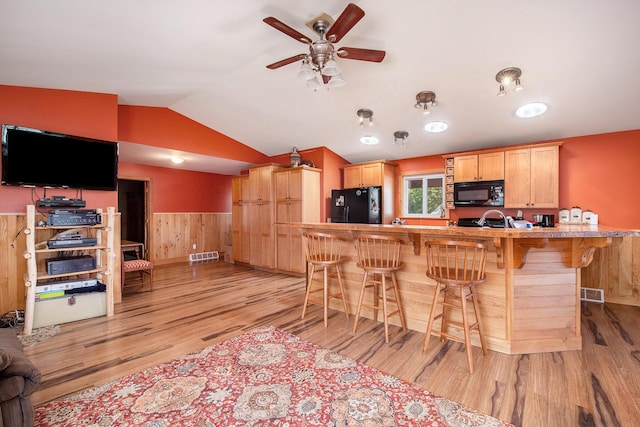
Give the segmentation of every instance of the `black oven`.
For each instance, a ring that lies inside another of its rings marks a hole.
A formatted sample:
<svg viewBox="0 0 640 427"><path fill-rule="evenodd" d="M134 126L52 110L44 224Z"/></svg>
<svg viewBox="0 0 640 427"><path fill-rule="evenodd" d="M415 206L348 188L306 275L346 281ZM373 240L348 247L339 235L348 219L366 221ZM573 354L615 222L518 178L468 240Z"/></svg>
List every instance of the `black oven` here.
<svg viewBox="0 0 640 427"><path fill-rule="evenodd" d="M504 180L497 180L495 181L484 181L472 182L454 183L454 205L458 207L473 206L496 207L500 207L504 206Z"/></svg>

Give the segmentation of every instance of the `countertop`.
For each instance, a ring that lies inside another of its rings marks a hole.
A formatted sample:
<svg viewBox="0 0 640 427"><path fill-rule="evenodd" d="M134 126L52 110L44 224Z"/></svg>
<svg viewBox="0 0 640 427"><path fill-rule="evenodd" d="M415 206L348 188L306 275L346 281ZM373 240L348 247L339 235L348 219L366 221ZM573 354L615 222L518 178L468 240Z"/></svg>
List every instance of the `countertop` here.
<svg viewBox="0 0 640 427"><path fill-rule="evenodd" d="M465 227L449 226L396 225L386 224L325 223L291 223L287 225L303 228L320 228L328 230L334 230L372 232L378 231L383 232L405 232L411 234L432 234L455 236L502 238L569 238L612 237L639 236L640 230L633 230L597 225L574 225L558 224L554 227L534 227L530 229Z"/></svg>

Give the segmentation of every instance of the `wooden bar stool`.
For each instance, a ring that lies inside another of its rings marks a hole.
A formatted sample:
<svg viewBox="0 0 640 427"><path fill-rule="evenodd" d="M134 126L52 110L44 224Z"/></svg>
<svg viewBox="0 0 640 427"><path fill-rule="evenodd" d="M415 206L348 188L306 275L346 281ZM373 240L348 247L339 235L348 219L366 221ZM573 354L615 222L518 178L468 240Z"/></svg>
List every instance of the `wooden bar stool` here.
<svg viewBox="0 0 640 427"><path fill-rule="evenodd" d="M301 318L304 319L309 299L311 293L323 293L322 304L324 308L324 324L326 328L328 324L328 308L329 298L337 298L342 300L345 313L348 319L349 315L345 292L340 270L340 264L345 261L341 254L341 240L336 236L330 234L317 232L304 232L303 237L305 244L306 261L308 266L307 286L303 309ZM329 287L329 276L328 269L335 266L335 273L338 279L340 292L336 293L331 293ZM315 272L320 272L321 267L323 275L322 282L322 288L312 289Z"/></svg>
<svg viewBox="0 0 640 427"><path fill-rule="evenodd" d="M400 261L400 253L402 245L402 240L394 237L381 235L361 234L356 237L355 244L358 257L357 267L364 269L364 274L353 327L353 334L356 330L362 306L373 309L374 320L377 320L378 310L382 308L385 333L385 343L389 342L388 318L394 315L399 315L403 330L406 331L406 323L399 293L395 272L402 269L404 265ZM363 304L364 295L367 288L373 288L373 304ZM396 310L390 313L388 309L388 303L396 304ZM394 292L393 299L388 296L389 290ZM387 275L391 280L391 286L387 285Z"/></svg>
<svg viewBox="0 0 640 427"><path fill-rule="evenodd" d="M461 327L464 333L464 341L470 373L474 372L470 338L470 333L474 328L478 332L483 353L486 354L486 350L475 286L486 281L485 270L487 249L485 245L476 242L454 241L426 241L427 270L426 275L436 281L436 285L423 347L423 354L425 353L432 333L440 335L442 341L446 338L457 340L462 339L447 332L449 324ZM475 315L475 322L470 325L467 310L467 303L470 299ZM450 320L450 309L461 310L461 322ZM439 331L433 329L433 324L437 319L441 319L441 327ZM436 316L436 305L442 305L442 312ZM442 293L444 298L439 300Z"/></svg>

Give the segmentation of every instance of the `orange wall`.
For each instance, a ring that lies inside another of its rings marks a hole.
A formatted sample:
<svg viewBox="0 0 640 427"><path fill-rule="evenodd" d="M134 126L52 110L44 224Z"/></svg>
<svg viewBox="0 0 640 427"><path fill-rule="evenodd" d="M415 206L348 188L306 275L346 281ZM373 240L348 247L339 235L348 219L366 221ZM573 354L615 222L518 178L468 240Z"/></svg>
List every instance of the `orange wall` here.
<svg viewBox="0 0 640 427"><path fill-rule="evenodd" d="M563 139L565 140L559 151L560 186L559 197L560 208L566 207L579 206L584 210L588 209L598 214L600 225L634 229L640 229L640 218L636 213L640 208L640 202L637 196L640 179L640 130L627 131ZM418 173L431 170L444 170L444 159L439 155L393 161L399 165L398 169L399 173ZM452 221L462 217L479 217L487 209L483 208L457 208L450 212ZM531 213L555 214L558 221L558 209L523 209L523 218L531 220ZM408 224L444 224L444 220L417 220L407 219ZM505 214L515 216L518 209L504 209ZM397 205L397 213L402 208Z"/></svg>
<svg viewBox="0 0 640 427"><path fill-rule="evenodd" d="M150 195L151 207L151 212L231 212L231 176L169 169L130 163L120 163L119 177L127 179L143 179L151 181Z"/></svg>
<svg viewBox="0 0 640 427"><path fill-rule="evenodd" d="M190 148L192 143L206 153L222 156L232 150L235 154L231 157L243 161L264 161L267 157L248 147L207 128L170 110L162 108L118 106L117 95L60 90L7 86L0 85L0 122L36 128L51 131L113 141L126 141L150 144L150 141L160 141L163 147L169 140L182 142L185 146L175 145L171 148L183 149ZM152 212L231 212L231 180L229 176L146 166L119 162L119 177L152 180ZM28 188L0 186L0 212L22 213L26 211L26 205L34 203L44 196L44 189L38 188L33 191ZM81 195L89 207L117 206L117 192L84 190ZM76 190L49 189L46 196L59 195L76 198Z"/></svg>
<svg viewBox="0 0 640 427"><path fill-rule="evenodd" d="M172 149L183 150L205 155L243 161L256 164L269 162L267 156L241 143L167 108L120 105L118 111L118 137L120 141L124 141Z"/></svg>
<svg viewBox="0 0 640 427"><path fill-rule="evenodd" d="M60 90L29 88L0 85L0 123L10 124L36 128L50 131L113 141L117 140L117 95ZM37 188L33 197L31 188L0 186L0 212L22 213L26 211L26 205L34 203L36 199L43 197L43 188ZM109 206L117 206L117 191L90 191L83 191L83 197L87 202L87 206L105 208ZM47 196L56 195L75 197L77 191L52 189L47 192Z"/></svg>

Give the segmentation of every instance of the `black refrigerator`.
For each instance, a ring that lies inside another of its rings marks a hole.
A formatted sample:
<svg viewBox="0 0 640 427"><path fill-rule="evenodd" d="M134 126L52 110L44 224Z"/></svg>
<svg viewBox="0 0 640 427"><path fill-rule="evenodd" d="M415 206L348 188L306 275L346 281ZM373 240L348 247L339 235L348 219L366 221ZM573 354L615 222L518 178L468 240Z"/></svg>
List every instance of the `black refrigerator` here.
<svg viewBox="0 0 640 427"><path fill-rule="evenodd" d="M336 189L332 190L331 211L331 222L340 223L354 223L377 224L381 224L382 202L382 189L379 187L372 187L345 189L340 190Z"/></svg>

